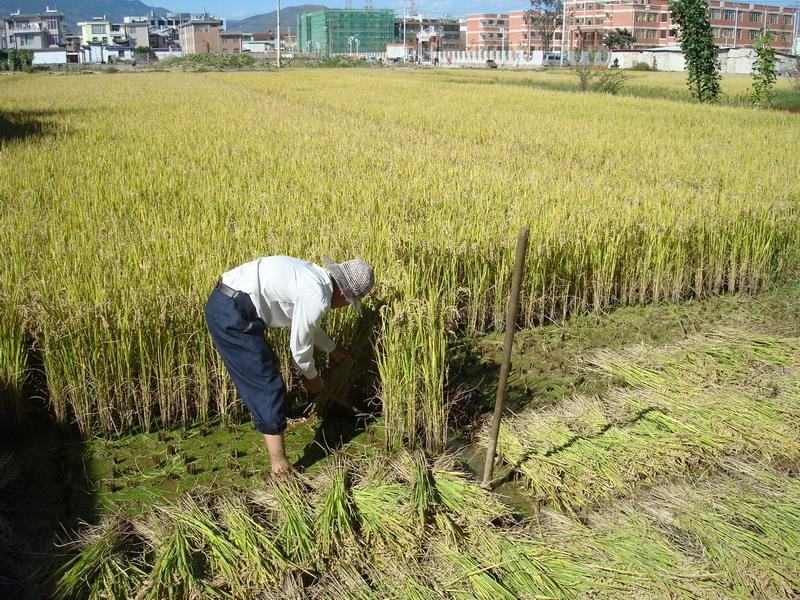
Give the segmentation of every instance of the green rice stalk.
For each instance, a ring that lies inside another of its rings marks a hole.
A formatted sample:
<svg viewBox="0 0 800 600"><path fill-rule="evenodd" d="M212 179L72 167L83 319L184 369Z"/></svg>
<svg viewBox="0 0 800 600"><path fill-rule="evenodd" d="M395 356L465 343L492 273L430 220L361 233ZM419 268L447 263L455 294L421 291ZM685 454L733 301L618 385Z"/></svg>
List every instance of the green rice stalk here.
<svg viewBox="0 0 800 600"><path fill-rule="evenodd" d="M356 534L357 522L354 504L349 492L347 468L341 458L336 458L330 469L329 477L325 478L328 485L315 525L317 547L323 561L337 555L347 545L353 545Z"/></svg>
<svg viewBox="0 0 800 600"><path fill-rule="evenodd" d="M247 568L246 578L249 588L261 588L274 587L280 583L282 574L289 567L275 541L277 531L267 526L260 520L256 520L247 505L241 498L234 497L222 499L219 505L219 510L227 528L228 537L243 558Z"/></svg>
<svg viewBox="0 0 800 600"><path fill-rule="evenodd" d="M87 530L78 542L80 550L59 569L52 597L58 600L77 598L101 599L106 598L125 598L133 596L137 580L144 575L143 566L131 555L135 555L135 543L129 522L118 518L111 518L97 526Z"/></svg>

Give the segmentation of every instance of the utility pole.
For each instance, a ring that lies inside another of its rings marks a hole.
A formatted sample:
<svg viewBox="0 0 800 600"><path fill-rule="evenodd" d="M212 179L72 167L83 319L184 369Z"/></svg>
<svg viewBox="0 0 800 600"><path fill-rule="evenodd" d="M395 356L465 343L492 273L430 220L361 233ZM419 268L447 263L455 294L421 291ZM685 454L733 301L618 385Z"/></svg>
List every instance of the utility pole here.
<svg viewBox="0 0 800 600"><path fill-rule="evenodd" d="M560 66L563 67L564 65L566 51L567 45L567 22L566 18L567 14L566 10L567 0L563 0L562 4L563 10L562 15L561 38Z"/></svg>
<svg viewBox="0 0 800 600"><path fill-rule="evenodd" d="M406 35L406 30L407 10L407 6L408 8L407 2L404 2L403 30L402 41L403 39L403 63L407 62L407 56Z"/></svg>
<svg viewBox="0 0 800 600"><path fill-rule="evenodd" d="M277 0L277 4L276 35L276 40L277 68L280 69L281 67L281 61L280 38L280 0Z"/></svg>

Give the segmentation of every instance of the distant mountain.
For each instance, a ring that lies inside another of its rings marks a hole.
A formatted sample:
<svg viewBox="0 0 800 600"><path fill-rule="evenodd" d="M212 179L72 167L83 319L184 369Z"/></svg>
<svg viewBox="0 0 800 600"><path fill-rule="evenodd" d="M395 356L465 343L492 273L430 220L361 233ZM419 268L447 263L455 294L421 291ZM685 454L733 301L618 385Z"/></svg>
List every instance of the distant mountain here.
<svg viewBox="0 0 800 600"><path fill-rule="evenodd" d="M276 10L268 13L254 15L238 21L227 20L227 30L233 32L262 32L275 29L277 22ZM287 7L281 10L281 23L282 31L288 31L289 26L294 31L297 26L297 19L298 15L303 13L326 9L328 7L321 5L300 5L296 6ZM1 3L6 0L0 0Z"/></svg>
<svg viewBox="0 0 800 600"><path fill-rule="evenodd" d="M170 10L160 7L154 7L145 4L139 0L0 0L0 14L7 15L18 10L25 14L43 12L47 6L52 9L56 9L65 14L64 22L70 32L78 33L76 22L89 20L95 17L105 15L109 20L122 21L123 16L148 16L152 10L156 14L164 14Z"/></svg>

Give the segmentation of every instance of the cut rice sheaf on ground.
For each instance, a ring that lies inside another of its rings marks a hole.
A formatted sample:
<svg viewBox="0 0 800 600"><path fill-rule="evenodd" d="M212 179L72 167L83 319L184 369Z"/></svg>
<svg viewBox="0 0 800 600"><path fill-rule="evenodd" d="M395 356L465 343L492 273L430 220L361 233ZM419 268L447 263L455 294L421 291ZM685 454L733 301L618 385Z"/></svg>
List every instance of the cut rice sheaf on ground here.
<svg viewBox="0 0 800 600"><path fill-rule="evenodd" d="M747 455L781 462L800 460L800 344L796 338L772 338L731 331L720 334L689 337L682 345L646 351L643 360L636 348L595 356L591 362L617 380L623 380L636 387L616 388L602 398L574 397L548 410L528 410L503 421L497 450L521 474L537 502L571 511L586 511L615 497L628 495L640 487L677 477L700 465L713 466L724 456Z"/></svg>
<svg viewBox="0 0 800 600"><path fill-rule="evenodd" d="M763 463L721 457L716 475L700 475L681 482L658 485L637 497L618 502L581 520L544 508L528 521L518 522L482 508L477 500L491 497L450 463L422 462L421 455L405 454L369 460L373 463L334 461L329 472L291 484L274 482L249 497L193 497L157 510L132 525L126 520L110 519L90 531L78 542L80 550L62 571L56 588L57 598L107 597L174 598L255 597L266 593L288 598L407 598L418 600L469 598L709 598L795 599L800 578L800 483ZM285 560L297 541L281 534L286 518L278 497L288 498L287 490L302 490L307 519L309 546L305 563ZM373 527L373 536L354 535L345 546L325 554L318 529L342 497L354 502L348 513L354 533ZM424 522L418 527L414 477L430 484ZM373 523L382 508L389 508L408 526L409 538L399 534L392 515ZM381 489L380 481L392 487L390 496L377 496L377 507L364 510L375 498L357 491ZM455 483L459 493L441 490ZM381 472L383 479L369 480Z"/></svg>

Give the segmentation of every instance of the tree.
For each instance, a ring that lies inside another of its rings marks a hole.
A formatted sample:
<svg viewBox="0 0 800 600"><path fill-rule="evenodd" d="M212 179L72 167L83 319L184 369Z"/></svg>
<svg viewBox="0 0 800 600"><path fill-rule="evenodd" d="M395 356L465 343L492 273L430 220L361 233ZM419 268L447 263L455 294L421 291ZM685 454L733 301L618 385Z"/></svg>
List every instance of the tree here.
<svg viewBox="0 0 800 600"><path fill-rule="evenodd" d="M721 94L720 81L720 65L718 57L718 47L714 44L712 31L709 20L707 0L669 0L669 6L673 21L678 25L678 35L685 60L688 77L687 84L691 95L702 102L716 102Z"/></svg>
<svg viewBox="0 0 800 600"><path fill-rule="evenodd" d="M616 28L608 33L602 40L602 44L610 50L628 48L632 47L636 40L635 36L630 33L627 29Z"/></svg>
<svg viewBox="0 0 800 600"><path fill-rule="evenodd" d="M777 80L775 52L771 45L775 39L775 35L761 31L754 46L756 57L753 65L752 76L753 81L752 85L751 102L754 106L771 106L774 95L774 85Z"/></svg>
<svg viewBox="0 0 800 600"><path fill-rule="evenodd" d="M550 52L555 30L561 26L562 20L563 4L561 0L531 0L531 9L526 11L524 15L525 21L529 28L535 30L539 35L542 41L542 48L545 54Z"/></svg>

